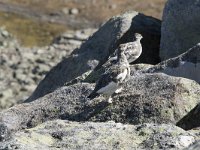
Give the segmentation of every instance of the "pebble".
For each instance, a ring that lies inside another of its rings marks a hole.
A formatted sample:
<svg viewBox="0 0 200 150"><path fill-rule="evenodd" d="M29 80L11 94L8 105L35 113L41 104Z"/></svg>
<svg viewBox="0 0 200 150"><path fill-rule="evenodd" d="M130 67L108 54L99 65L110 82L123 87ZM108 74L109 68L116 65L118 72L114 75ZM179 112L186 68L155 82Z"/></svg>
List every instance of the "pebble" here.
<svg viewBox="0 0 200 150"><path fill-rule="evenodd" d="M73 15L77 15L79 12L80 11L76 8L72 8L71 10L70 8L69 14Z"/></svg>
<svg viewBox="0 0 200 150"><path fill-rule="evenodd" d="M62 9L62 12L67 15L70 13L69 8L66 8L66 7Z"/></svg>

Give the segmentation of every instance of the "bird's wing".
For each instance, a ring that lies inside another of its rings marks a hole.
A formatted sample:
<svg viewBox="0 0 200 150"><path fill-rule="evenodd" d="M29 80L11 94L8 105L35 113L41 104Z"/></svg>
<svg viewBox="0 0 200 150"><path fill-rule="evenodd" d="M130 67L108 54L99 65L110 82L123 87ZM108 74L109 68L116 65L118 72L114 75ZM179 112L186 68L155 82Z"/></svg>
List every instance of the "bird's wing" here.
<svg viewBox="0 0 200 150"><path fill-rule="evenodd" d="M119 66L121 65L115 65L113 66L107 70L107 73L109 73L109 77L111 78L110 80L117 83L122 82L126 77L128 73L129 66L127 65Z"/></svg>
<svg viewBox="0 0 200 150"><path fill-rule="evenodd" d="M139 46L140 48L140 43L136 42L131 42L127 47L127 51L124 52L127 53L131 52L132 56L133 55L138 53Z"/></svg>
<svg viewBox="0 0 200 150"><path fill-rule="evenodd" d="M130 45L125 52L125 54L129 62L130 63L134 62L141 54L142 50L141 44L138 42L132 42L132 46L130 43Z"/></svg>
<svg viewBox="0 0 200 150"><path fill-rule="evenodd" d="M123 82L127 76L128 75L128 71L129 67L123 66L122 66L115 65L111 67L103 74L101 76L97 82L95 88L92 93L91 93L89 97L92 98L96 96L97 92L98 91L104 87L105 87L111 83L119 84Z"/></svg>
<svg viewBox="0 0 200 150"><path fill-rule="evenodd" d="M114 57L110 57L107 62L102 65L103 67L110 68L108 67L112 66L112 64L116 64L117 62L117 57L115 55Z"/></svg>
<svg viewBox="0 0 200 150"><path fill-rule="evenodd" d="M93 99L94 98L98 95L97 91L98 91L102 88L107 86L111 81L112 83L112 76L111 78L110 73L107 72L107 73L102 74L98 81L97 82L95 88L92 92L88 97L89 98Z"/></svg>

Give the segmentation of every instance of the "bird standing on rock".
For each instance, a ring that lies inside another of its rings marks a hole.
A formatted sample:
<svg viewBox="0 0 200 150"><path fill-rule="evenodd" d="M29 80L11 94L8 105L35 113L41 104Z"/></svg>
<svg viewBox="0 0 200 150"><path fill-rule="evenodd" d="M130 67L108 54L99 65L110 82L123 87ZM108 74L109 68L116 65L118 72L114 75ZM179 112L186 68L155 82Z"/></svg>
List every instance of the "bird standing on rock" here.
<svg viewBox="0 0 200 150"><path fill-rule="evenodd" d="M100 78L97 83L94 90L93 91L88 97L88 98L92 99L96 97L97 95L101 94L105 95L108 99L108 103L112 103L112 99L111 97L113 93L118 93L122 90L121 85L122 87L123 82L127 81L130 76L130 70L129 63L124 53L126 50L128 45L126 44L120 44L120 45L117 51L117 58L116 63L110 66Z"/></svg>
<svg viewBox="0 0 200 150"><path fill-rule="evenodd" d="M128 46L127 47L124 53L125 54L128 61L130 63L134 62L141 54L142 52L142 46L140 42L142 38L143 38L141 34L137 33L135 33L134 36L134 41L132 42L124 43ZM116 54L118 49L117 49L114 54L114 56L111 56L108 61L104 66L109 66L109 63L116 63L117 59L117 58Z"/></svg>
<svg viewBox="0 0 200 150"><path fill-rule="evenodd" d="M137 33L135 33L134 36L135 40L132 42L125 43L127 44L127 48L125 52L125 54L129 63L131 63L135 61L137 59L138 59L142 52L142 46L140 42L142 38L143 38L141 34Z"/></svg>

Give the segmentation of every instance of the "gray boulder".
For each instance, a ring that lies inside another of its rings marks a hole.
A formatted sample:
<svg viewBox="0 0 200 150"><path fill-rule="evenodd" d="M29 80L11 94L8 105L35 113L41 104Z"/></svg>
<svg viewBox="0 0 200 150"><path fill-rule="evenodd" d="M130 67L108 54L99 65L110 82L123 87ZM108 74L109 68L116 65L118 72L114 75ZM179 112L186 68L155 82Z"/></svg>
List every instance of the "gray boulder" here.
<svg viewBox="0 0 200 150"><path fill-rule="evenodd" d="M133 40L134 33L137 32L141 33L144 37L142 41L143 49L143 53L140 59L138 59L138 62L143 62L153 64L159 63L159 57L158 55L160 39L160 32L161 22L154 18L143 15L133 11L134 12L129 12L112 18L108 21L95 33L78 49L74 50L71 56L65 59L52 69L50 71L46 76L40 83L34 92L31 96L27 101L28 102L32 101L48 93L49 93L62 86L66 83L83 74L90 71L106 62L109 56L112 54L119 44L128 42Z"/></svg>
<svg viewBox="0 0 200 150"><path fill-rule="evenodd" d="M40 149L86 149L90 150L99 149L159 149L181 149L186 147L195 142L197 135L184 131L184 130L173 125L161 124L162 125L154 124L146 124L134 126L132 125L126 125L119 123L110 122L100 123L88 122L84 123L59 120L55 120L53 121L49 121L38 126L37 127L15 133L12 139L8 141L0 143L0 149L16 149L25 150L28 148L29 150Z"/></svg>
<svg viewBox="0 0 200 150"><path fill-rule="evenodd" d="M33 127L43 122L54 119L59 118L76 121L97 121L103 122L113 120L117 122L134 124L149 123L172 123L174 124L184 116L192 109L196 106L199 101L200 93L200 85L193 81L188 79L173 77L167 75L154 73L156 74L143 74L131 78L124 86L124 91L120 94L113 95L113 103L109 105L103 96L98 97L90 101L87 97L94 88L94 84L82 83L71 85L72 86L63 87L49 94L30 103L20 104L0 113L0 122L9 129L7 131L16 131L20 129L29 128Z"/></svg>
<svg viewBox="0 0 200 150"><path fill-rule="evenodd" d="M193 46L197 44L200 40L200 27L199 29L200 23L200 6L200 1L198 0L168 0L165 6L163 14L162 22L161 35L160 54L161 60L165 60L169 58L175 57L180 54L184 52Z"/></svg>
<svg viewBox="0 0 200 150"><path fill-rule="evenodd" d="M182 77L194 80L199 83L200 83L200 43L190 49L184 53L176 57L172 58L169 59L160 63L159 64L149 68L138 70L144 73L148 73L161 72L169 75L178 77ZM134 67L136 66L133 66L132 69L134 72Z"/></svg>

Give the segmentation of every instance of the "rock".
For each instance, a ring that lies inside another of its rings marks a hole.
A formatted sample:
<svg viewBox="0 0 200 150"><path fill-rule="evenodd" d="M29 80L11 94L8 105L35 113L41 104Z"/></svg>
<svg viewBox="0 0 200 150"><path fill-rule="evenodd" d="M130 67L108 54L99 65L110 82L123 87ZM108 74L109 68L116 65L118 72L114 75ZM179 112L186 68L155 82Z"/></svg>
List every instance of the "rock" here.
<svg viewBox="0 0 200 150"><path fill-rule="evenodd" d="M188 79L173 77L162 74L153 74L145 74L133 77L124 85L123 93L114 95L112 104L107 103L106 99L101 96L89 101L87 97L91 92L94 87L94 84L82 83L71 85L72 86L63 87L53 92L30 103L21 104L4 111L0 115L0 122L5 124L8 127L9 131L16 131L23 128L30 128L48 120L59 118L76 121L88 121L103 122L113 120L117 122L134 124L149 123L176 123L192 109L194 108L199 101L200 93L200 85L193 81Z"/></svg>
<svg viewBox="0 0 200 150"><path fill-rule="evenodd" d="M32 101L48 93L49 93L62 86L66 83L83 74L94 69L96 66L100 66L107 61L107 59L114 51L119 44L124 43L131 41L134 35L133 33L137 32L141 33L144 37L142 41L143 48L143 52L141 58L137 61L147 63L154 64L159 62L159 56L157 55L159 50L160 32L160 21L154 18L143 15L136 12L129 12L112 18L108 21L83 44L81 46L79 49L74 50L71 56L65 59L52 69L46 76L44 80L42 80L34 92L27 101L28 102ZM95 62L95 64L90 65L90 62Z"/></svg>
<svg viewBox="0 0 200 150"><path fill-rule="evenodd" d="M9 37L10 35L6 30L2 30L1 33L2 36L5 37Z"/></svg>
<svg viewBox="0 0 200 150"><path fill-rule="evenodd" d="M65 7L63 9L62 7L62 12L66 15L68 15L70 12L69 8Z"/></svg>
<svg viewBox="0 0 200 150"><path fill-rule="evenodd" d="M177 121L177 126L178 126L186 130L189 130L195 128L200 128L200 102L198 105L187 114L178 122ZM200 89L198 92L200 93Z"/></svg>
<svg viewBox="0 0 200 150"><path fill-rule="evenodd" d="M69 14L73 15L77 15L79 12L80 11L76 8L73 8L69 10Z"/></svg>
<svg viewBox="0 0 200 150"><path fill-rule="evenodd" d="M183 149L186 150L199 150L200 148L200 141L198 141L196 142L187 148Z"/></svg>
<svg viewBox="0 0 200 150"><path fill-rule="evenodd" d="M173 125L161 124L162 125L154 124L146 124L134 126L132 125L126 125L119 123L109 122L101 123L85 122L85 123L65 121L61 120L56 120L52 121L49 121L38 126L34 128L29 129L15 133L12 139L8 141L0 143L0 149L17 148L17 149L26 150L27 148L32 149L90 149L88 150L97 149L181 149L186 147L195 142L197 138L195 134L187 132Z"/></svg>
<svg viewBox="0 0 200 150"><path fill-rule="evenodd" d="M7 31L2 27L0 27L0 45L1 55L2 53L2 49L7 48L13 48L11 49L18 47L19 45L18 41L16 40L14 36Z"/></svg>
<svg viewBox="0 0 200 150"><path fill-rule="evenodd" d="M59 41L52 42L51 46L41 47L25 48L20 46L9 32L1 28L0 29L0 41L8 43L7 47L3 46L0 46L0 100L0 111L1 111L14 105L14 104L22 102L29 97L37 85L43 78L49 70L59 62L70 55L73 49L79 48L83 41L85 41L94 31L94 29L88 29L72 31L68 31L73 38L72 41L65 39L63 43L59 43ZM60 37L64 39L61 34Z"/></svg>
<svg viewBox="0 0 200 150"><path fill-rule="evenodd" d="M117 8L117 4L111 4L108 6L110 10L111 8L112 10Z"/></svg>
<svg viewBox="0 0 200 150"><path fill-rule="evenodd" d="M165 74L147 74L143 75L139 75L131 79L126 85L122 94L123 96L117 94L117 97L113 97L113 105L107 108L104 108L104 110L92 117L91 121L105 121L111 119L117 121L117 122L130 123L134 124L155 122L160 123L170 123L168 122L174 123L181 118L182 114L187 114L199 101L200 92L199 94L200 85L193 81L182 78L176 78L164 75ZM193 91L194 86L196 89ZM191 99L191 102L187 101Z"/></svg>
<svg viewBox="0 0 200 150"><path fill-rule="evenodd" d="M8 140L10 138L10 132L8 131L8 128L5 125L0 123L0 142ZM0 145L1 145L1 144ZM1 146L0 146L1 147Z"/></svg>
<svg viewBox="0 0 200 150"><path fill-rule="evenodd" d="M200 83L200 43L190 49L184 53L174 58L171 58L156 65L147 69L143 69L142 73L147 72L145 73L161 72L172 76L188 78L189 79L191 79L199 83Z"/></svg>
<svg viewBox="0 0 200 150"><path fill-rule="evenodd" d="M74 32L70 32L68 31L60 35L53 40L52 44L55 45L65 44L69 44L70 41L82 42L87 40L91 34L92 35L96 30L96 29L89 28L87 29L77 30ZM79 43L78 46L80 45Z"/></svg>
<svg viewBox="0 0 200 150"><path fill-rule="evenodd" d="M200 41L200 37L198 33L200 32L199 26L200 24L199 19L200 21L200 9L199 4L200 6L200 1L194 0L185 1L179 0L168 0L165 6L162 21L163 19L161 32L162 34L161 39L160 50L160 54L161 60L165 60L176 56L184 52L190 48L195 45Z"/></svg>

